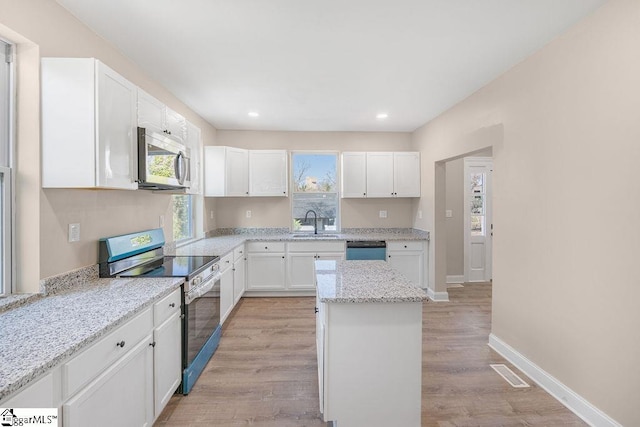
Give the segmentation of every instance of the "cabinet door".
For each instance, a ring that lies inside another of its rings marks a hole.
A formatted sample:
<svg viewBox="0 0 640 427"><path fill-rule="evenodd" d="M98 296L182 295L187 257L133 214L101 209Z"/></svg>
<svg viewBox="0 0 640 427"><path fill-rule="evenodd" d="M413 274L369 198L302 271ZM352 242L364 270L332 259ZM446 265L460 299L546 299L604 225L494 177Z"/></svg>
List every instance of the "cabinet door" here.
<svg viewBox="0 0 640 427"><path fill-rule="evenodd" d="M288 267L288 288L294 290L315 289L315 275L314 262L316 259L316 253L294 253L290 252L288 255L287 269Z"/></svg>
<svg viewBox="0 0 640 427"><path fill-rule="evenodd" d="M367 197L394 197L393 166L393 152L368 152L366 155L367 161L366 166L368 171L366 180L367 186Z"/></svg>
<svg viewBox="0 0 640 427"><path fill-rule="evenodd" d="M155 399L154 406L154 419L158 417L181 382L182 362L181 358L182 334L182 328L180 312L176 312L162 324L154 330L154 392Z"/></svg>
<svg viewBox="0 0 640 427"><path fill-rule="evenodd" d="M235 261L234 266L234 276L233 280L234 292L234 306L238 302L244 293L246 286L246 262L244 256Z"/></svg>
<svg viewBox="0 0 640 427"><path fill-rule="evenodd" d="M423 276L422 272L423 270L422 266L423 262L423 252L388 252L387 259L391 266L399 271L416 286L423 287Z"/></svg>
<svg viewBox="0 0 640 427"><path fill-rule="evenodd" d="M97 135L96 174L98 187L128 189L137 189L137 172L136 127L136 87L131 83L102 63L97 61Z"/></svg>
<svg viewBox="0 0 640 427"><path fill-rule="evenodd" d="M225 196L247 196L249 191L248 188L248 154L247 150L234 148L230 147L226 147L225 170Z"/></svg>
<svg viewBox="0 0 640 427"><path fill-rule="evenodd" d="M114 417L120 420L126 420L126 426L150 426L153 421L153 350L150 344L152 342L150 334L135 346L132 350L110 367L100 376L63 405L63 411L64 423L66 427L110 427L114 425Z"/></svg>
<svg viewBox="0 0 640 427"><path fill-rule="evenodd" d="M226 319L231 312L233 308L234 302L234 275L233 269L229 266L222 274L220 278L220 310L221 316L220 323L223 324Z"/></svg>
<svg viewBox="0 0 640 427"><path fill-rule="evenodd" d="M367 196L367 177L366 152L343 152L342 157L342 198L362 198Z"/></svg>
<svg viewBox="0 0 640 427"><path fill-rule="evenodd" d="M179 140L181 142L185 142L187 130L186 129L186 121L184 117L176 112L165 106L165 128L168 134L175 139Z"/></svg>
<svg viewBox="0 0 640 427"><path fill-rule="evenodd" d="M394 192L396 197L420 197L420 154L416 152L396 152L394 155Z"/></svg>
<svg viewBox="0 0 640 427"><path fill-rule="evenodd" d="M57 399L59 399L59 392L56 392L56 385L58 390L61 385L54 380L54 373L49 373L36 381L7 400L4 401L0 406L6 408L52 408L58 406Z"/></svg>
<svg viewBox="0 0 640 427"><path fill-rule="evenodd" d="M155 132L162 133L165 129L164 125L165 105L154 97L139 88L137 90L137 124L138 126Z"/></svg>
<svg viewBox="0 0 640 427"><path fill-rule="evenodd" d="M250 196L287 196L287 179L288 175L287 158L287 152L284 150L251 150L249 153L249 192Z"/></svg>
<svg viewBox="0 0 640 427"><path fill-rule="evenodd" d="M189 189L187 191L188 194L202 194L202 152L201 129L189 122L187 122L187 146L191 149L190 174L190 180L191 184Z"/></svg>
<svg viewBox="0 0 640 427"><path fill-rule="evenodd" d="M284 253L249 253L247 258L248 290L281 290L285 288L285 257Z"/></svg>

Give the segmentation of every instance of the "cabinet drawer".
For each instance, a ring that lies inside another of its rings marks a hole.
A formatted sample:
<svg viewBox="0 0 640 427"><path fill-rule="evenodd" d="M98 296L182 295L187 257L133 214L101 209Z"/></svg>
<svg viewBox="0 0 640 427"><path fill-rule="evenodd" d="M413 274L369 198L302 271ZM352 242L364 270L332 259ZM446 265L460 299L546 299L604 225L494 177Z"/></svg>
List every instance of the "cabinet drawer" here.
<svg viewBox="0 0 640 427"><path fill-rule="evenodd" d="M233 256L234 262L243 257L244 255L245 248L244 244L239 246L234 249Z"/></svg>
<svg viewBox="0 0 640 427"><path fill-rule="evenodd" d="M103 371L115 361L122 357L151 331L153 327L153 311L149 308L140 314L103 338L76 357L63 365L62 379L63 385L63 398L70 397L83 386ZM124 347L116 345L124 341Z"/></svg>
<svg viewBox="0 0 640 427"><path fill-rule="evenodd" d="M316 253L321 252L344 252L345 248L345 241L332 241L328 242L324 241L312 242L306 241L304 242L292 242L288 243L288 248L289 252L312 252Z"/></svg>
<svg viewBox="0 0 640 427"><path fill-rule="evenodd" d="M232 266L232 265L234 258L234 254L235 253L231 252L223 256L220 260L220 271L221 273L225 271Z"/></svg>
<svg viewBox="0 0 640 427"><path fill-rule="evenodd" d="M181 308L181 293L183 289L179 288L158 302L154 304L154 325L158 326L171 316L173 313L180 312Z"/></svg>
<svg viewBox="0 0 640 427"><path fill-rule="evenodd" d="M273 242L265 241L263 242L249 242L247 245L247 251L250 252L266 253L277 252L285 252L285 242Z"/></svg>
<svg viewBox="0 0 640 427"><path fill-rule="evenodd" d="M423 241L397 241L395 242L391 241L387 241L387 251L423 251Z"/></svg>

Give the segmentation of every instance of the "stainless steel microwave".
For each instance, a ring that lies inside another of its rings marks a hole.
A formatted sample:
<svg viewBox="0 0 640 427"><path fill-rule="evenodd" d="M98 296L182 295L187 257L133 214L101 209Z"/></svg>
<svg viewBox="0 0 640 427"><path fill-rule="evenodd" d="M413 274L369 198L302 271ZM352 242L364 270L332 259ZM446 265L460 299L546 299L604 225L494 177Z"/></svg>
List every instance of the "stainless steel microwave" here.
<svg viewBox="0 0 640 427"><path fill-rule="evenodd" d="M183 144L167 135L150 131L144 128L138 127L138 187L142 189L161 190L173 190L190 188L190 149Z"/></svg>

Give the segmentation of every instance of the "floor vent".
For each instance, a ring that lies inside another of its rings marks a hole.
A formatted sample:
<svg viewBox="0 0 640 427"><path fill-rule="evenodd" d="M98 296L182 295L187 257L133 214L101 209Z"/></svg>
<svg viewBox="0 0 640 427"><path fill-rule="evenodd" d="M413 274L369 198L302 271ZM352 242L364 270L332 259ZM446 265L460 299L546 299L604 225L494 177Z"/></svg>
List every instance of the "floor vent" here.
<svg viewBox="0 0 640 427"><path fill-rule="evenodd" d="M503 364L491 364L490 366L511 385L515 388L526 388L530 386L510 369L510 368Z"/></svg>

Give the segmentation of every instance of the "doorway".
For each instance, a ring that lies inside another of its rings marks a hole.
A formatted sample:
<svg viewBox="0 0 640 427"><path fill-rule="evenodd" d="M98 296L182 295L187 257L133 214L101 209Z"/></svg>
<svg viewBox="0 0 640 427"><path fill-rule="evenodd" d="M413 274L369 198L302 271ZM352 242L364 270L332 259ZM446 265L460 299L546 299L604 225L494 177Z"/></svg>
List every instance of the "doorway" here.
<svg viewBox="0 0 640 427"><path fill-rule="evenodd" d="M493 163L490 157L466 157L464 161L464 226L463 230L464 242L464 282L489 282L492 278L492 237L493 233L492 210L492 181Z"/></svg>

